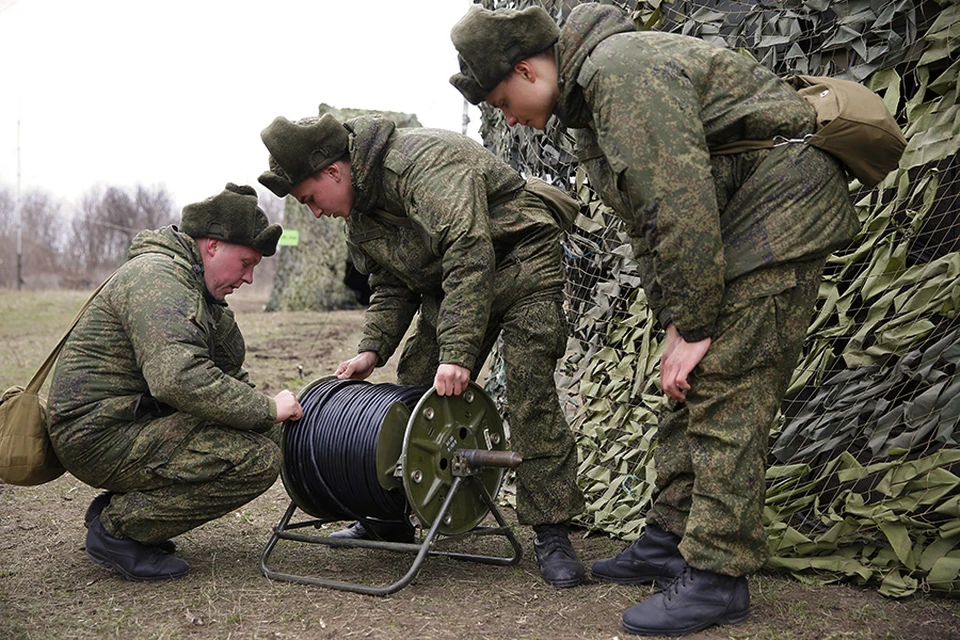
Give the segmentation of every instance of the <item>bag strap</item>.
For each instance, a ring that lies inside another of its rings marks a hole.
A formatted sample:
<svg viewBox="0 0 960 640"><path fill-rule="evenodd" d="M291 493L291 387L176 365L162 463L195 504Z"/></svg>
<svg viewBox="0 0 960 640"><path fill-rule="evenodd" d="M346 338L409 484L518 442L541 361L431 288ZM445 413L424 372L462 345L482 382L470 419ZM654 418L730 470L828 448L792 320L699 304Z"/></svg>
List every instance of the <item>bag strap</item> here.
<svg viewBox="0 0 960 640"><path fill-rule="evenodd" d="M77 314L64 334L63 334L55 348L51 351L26 387L25 392L37 394L38 393L54 365L69 335L75 327L81 317L107 283L116 275L117 271L114 271L109 277L100 284L87 300Z"/></svg>
<svg viewBox="0 0 960 640"><path fill-rule="evenodd" d="M729 155L764 149L771 149L775 146L773 140L741 140L709 148L710 156Z"/></svg>

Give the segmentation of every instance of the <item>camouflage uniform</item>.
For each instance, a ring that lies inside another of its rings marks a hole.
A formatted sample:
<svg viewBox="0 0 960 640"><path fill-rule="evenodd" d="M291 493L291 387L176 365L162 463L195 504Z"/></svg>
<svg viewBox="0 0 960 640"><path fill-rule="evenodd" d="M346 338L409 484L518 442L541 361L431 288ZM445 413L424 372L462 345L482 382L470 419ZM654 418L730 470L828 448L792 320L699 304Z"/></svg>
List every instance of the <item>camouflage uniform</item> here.
<svg viewBox="0 0 960 640"><path fill-rule="evenodd" d="M849 198L844 171L834 158L808 145L789 144L767 150L711 157L710 148L735 141L801 137L814 130L815 112L795 91L749 58L693 38L657 32L637 32L619 9L590 3L576 7L561 30L556 48L561 90L556 112L565 125L578 128L578 151L594 187L624 221L641 267L648 300L664 328L672 322L687 342L713 338L710 349L690 377L686 403L670 402L662 418L657 454L657 495L648 520L682 537L681 553L692 566L735 577L760 568L767 554L761 520L767 435L791 376L812 311L825 256L852 239L859 226Z"/></svg>
<svg viewBox="0 0 960 640"><path fill-rule="evenodd" d="M524 188L524 179L470 138L446 131L429 129L399 129L382 118L360 117L343 124L350 133L351 173L357 200L346 225L348 246L358 270L370 274L371 298L359 351L376 351L382 364L394 353L419 310L415 334L409 339L397 366L401 385L432 385L437 366L443 362L468 368L475 378L501 329L512 448L524 458L518 470L518 522L531 525L564 522L582 512L583 498L576 484L577 451L559 403L553 373L565 348L567 329L562 307L563 274L558 225L542 201Z"/></svg>
<svg viewBox="0 0 960 640"><path fill-rule="evenodd" d="M227 304L213 300L204 285L202 259L195 240L172 227L139 233L132 242L128 260L94 300L66 341L53 377L48 401L50 434L56 452L68 471L85 483L117 492L99 518L108 534L153 545L230 512L261 494L275 482L281 464L274 400L255 390L242 366L245 355L245 342Z"/></svg>

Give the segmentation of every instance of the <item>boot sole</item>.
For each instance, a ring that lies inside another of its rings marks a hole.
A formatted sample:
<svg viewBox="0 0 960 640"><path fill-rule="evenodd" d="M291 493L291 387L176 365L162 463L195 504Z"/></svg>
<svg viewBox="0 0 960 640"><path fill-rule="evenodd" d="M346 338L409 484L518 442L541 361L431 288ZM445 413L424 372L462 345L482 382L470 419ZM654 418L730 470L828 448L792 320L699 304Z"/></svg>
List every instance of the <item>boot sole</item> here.
<svg viewBox="0 0 960 640"><path fill-rule="evenodd" d="M549 585L556 588L571 588L579 586L584 582L584 578L577 578L568 580L560 581L548 581L544 578L544 582Z"/></svg>
<svg viewBox="0 0 960 640"><path fill-rule="evenodd" d="M676 576L629 577L621 577L607 576L600 574L591 571L591 576L595 581L609 583L636 585L648 585L655 584L659 587L667 586Z"/></svg>
<svg viewBox="0 0 960 640"><path fill-rule="evenodd" d="M148 577L136 576L125 571L112 561L106 558L95 555L87 549L86 554L93 562L106 568L114 570L124 576L127 580L141 582L152 582L178 578L187 574L190 569L189 567L182 572L174 574L167 574L159 576Z"/></svg>
<svg viewBox="0 0 960 640"><path fill-rule="evenodd" d="M719 626L739 623L747 619L749 615L749 610L744 612L735 614L724 617L720 620L697 624L681 629L674 629L670 630L646 628L633 626L621 621L622 628L629 633L637 635L648 636L668 636L673 637L686 635L698 632L712 626Z"/></svg>

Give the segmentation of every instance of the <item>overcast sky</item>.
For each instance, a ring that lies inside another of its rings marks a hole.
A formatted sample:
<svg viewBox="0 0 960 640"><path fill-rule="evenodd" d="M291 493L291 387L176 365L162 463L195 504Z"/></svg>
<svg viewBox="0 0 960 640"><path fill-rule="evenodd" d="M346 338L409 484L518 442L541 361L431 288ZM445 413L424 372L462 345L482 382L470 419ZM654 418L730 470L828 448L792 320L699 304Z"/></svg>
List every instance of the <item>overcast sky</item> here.
<svg viewBox="0 0 960 640"><path fill-rule="evenodd" d="M455 50L449 40L450 27L468 10L469 0L0 0L0 186L16 189L18 120L21 194L38 187L69 204L78 204L83 193L98 184L124 187L165 185L179 207L219 192L227 181L252 184L265 168L267 154L258 134L277 114L293 119L316 114L321 101L339 108L365 108L415 113L423 125L462 131L463 99L447 80L457 69ZM469 134L475 137L480 111L471 106Z"/></svg>

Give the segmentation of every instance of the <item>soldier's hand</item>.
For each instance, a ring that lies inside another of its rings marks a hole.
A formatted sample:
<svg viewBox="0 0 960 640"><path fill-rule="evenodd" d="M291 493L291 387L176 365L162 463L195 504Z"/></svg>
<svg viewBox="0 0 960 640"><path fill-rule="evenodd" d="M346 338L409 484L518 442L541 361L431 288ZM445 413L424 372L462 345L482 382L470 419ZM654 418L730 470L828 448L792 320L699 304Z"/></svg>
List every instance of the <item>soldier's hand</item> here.
<svg viewBox="0 0 960 640"><path fill-rule="evenodd" d="M379 357L376 352L370 351L364 351L353 358L342 363L337 367L336 376L340 379L348 379L363 380L370 376L379 361Z"/></svg>
<svg viewBox="0 0 960 640"><path fill-rule="evenodd" d="M466 389L470 379L470 370L458 365L452 364L441 364L438 368L435 378L434 386L440 396L459 395Z"/></svg>
<svg viewBox="0 0 960 640"><path fill-rule="evenodd" d="M276 422L279 423L289 420L299 420L303 415L303 410L295 395L290 390L283 390L274 397L277 408L277 413Z"/></svg>
<svg viewBox="0 0 960 640"><path fill-rule="evenodd" d="M660 377L661 387L668 396L679 401L686 401L685 393L691 388L687 380L688 375L697 365L706 353L713 341L709 338L693 343L684 341L675 326L672 322L667 328L666 336L660 366Z"/></svg>

